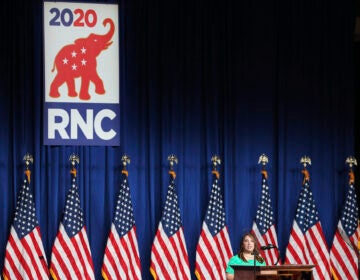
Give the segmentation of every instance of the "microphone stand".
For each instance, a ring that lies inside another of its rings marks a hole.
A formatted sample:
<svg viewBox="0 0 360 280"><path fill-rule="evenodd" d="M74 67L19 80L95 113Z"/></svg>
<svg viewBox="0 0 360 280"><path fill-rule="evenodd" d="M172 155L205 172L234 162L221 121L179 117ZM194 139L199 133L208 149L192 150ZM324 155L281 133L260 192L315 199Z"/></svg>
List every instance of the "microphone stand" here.
<svg viewBox="0 0 360 280"><path fill-rule="evenodd" d="M275 245L270 244L266 246L262 246L261 249L263 250L276 249L277 251L277 259L275 263L273 264L276 265L277 265L280 259L280 252L279 248Z"/></svg>
<svg viewBox="0 0 360 280"><path fill-rule="evenodd" d="M254 279L256 279L256 256L259 254L255 252L253 252L252 255L254 255L254 263L253 267Z"/></svg>
<svg viewBox="0 0 360 280"><path fill-rule="evenodd" d="M278 247L274 247L277 249L277 256L278 254L277 259L274 265L277 265L280 259L280 251Z"/></svg>

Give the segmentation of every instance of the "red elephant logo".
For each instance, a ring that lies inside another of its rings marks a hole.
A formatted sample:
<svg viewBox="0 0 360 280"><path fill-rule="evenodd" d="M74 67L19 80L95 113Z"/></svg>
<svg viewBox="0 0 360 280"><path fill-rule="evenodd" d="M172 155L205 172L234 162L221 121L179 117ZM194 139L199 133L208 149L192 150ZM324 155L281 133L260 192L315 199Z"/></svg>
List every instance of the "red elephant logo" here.
<svg viewBox="0 0 360 280"><path fill-rule="evenodd" d="M102 51L107 49L112 43L111 39L115 30L114 22L109 17L103 20L103 26L110 25L109 31L103 35L95 34L91 33L88 37L76 39L73 44L62 47L55 57L52 73L56 69L57 73L52 82L50 88L50 97L56 98L60 97L59 87L66 83L68 90L68 96L73 97L77 97L78 95L75 88L75 78L81 78L81 84L79 96L80 100L89 100L91 97L89 93L89 85L91 81L95 86L95 92L98 94L105 94L105 90L103 82L97 72L97 57Z"/></svg>

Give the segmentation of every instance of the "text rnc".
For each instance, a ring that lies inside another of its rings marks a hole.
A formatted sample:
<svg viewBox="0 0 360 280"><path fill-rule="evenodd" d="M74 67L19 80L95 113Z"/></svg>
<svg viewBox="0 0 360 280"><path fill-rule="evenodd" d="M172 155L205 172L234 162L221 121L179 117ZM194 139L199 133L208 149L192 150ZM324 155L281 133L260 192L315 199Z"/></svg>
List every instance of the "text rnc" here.
<svg viewBox="0 0 360 280"><path fill-rule="evenodd" d="M62 139L78 139L78 132L80 130L86 139L94 139L94 133L99 138L103 140L109 140L114 138L117 134L115 130L111 128L108 129L104 128L103 121L113 121L116 117L116 113L109 109L103 109L99 111L94 115L94 109L86 109L85 115L83 115L76 109L70 109L70 115L67 110L56 108L48 108L48 139L55 139L57 132Z"/></svg>

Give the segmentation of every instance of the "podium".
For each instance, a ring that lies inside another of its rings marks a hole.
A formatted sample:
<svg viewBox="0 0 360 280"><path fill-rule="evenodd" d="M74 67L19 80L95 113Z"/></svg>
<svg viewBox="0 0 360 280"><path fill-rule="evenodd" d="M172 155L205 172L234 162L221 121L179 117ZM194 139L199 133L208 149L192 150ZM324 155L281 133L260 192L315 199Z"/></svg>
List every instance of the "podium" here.
<svg viewBox="0 0 360 280"><path fill-rule="evenodd" d="M234 280L274 280L281 279L302 280L304 279L309 280L313 280L312 271L315 265L289 265L267 266L247 266L231 265L235 272L234 276Z"/></svg>

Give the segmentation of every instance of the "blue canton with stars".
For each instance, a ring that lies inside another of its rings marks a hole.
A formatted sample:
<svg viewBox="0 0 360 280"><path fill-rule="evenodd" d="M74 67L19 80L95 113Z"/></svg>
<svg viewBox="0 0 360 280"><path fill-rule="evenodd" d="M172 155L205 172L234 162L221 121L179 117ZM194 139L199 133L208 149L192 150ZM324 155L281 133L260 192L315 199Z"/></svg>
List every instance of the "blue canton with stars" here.
<svg viewBox="0 0 360 280"><path fill-rule="evenodd" d="M257 210L256 215L255 221L258 227L261 234L265 234L274 223L273 210L272 210L270 194L269 187L266 179L263 174L262 183L261 198L260 203Z"/></svg>
<svg viewBox="0 0 360 280"><path fill-rule="evenodd" d="M32 194L31 194L29 185L26 179L25 179L23 184L21 188L17 203L14 220L14 227L18 235L19 239L23 238L26 235L32 231L38 224L37 217L36 219L35 205Z"/></svg>
<svg viewBox="0 0 360 280"><path fill-rule="evenodd" d="M306 180L305 183L302 188L299 199L295 218L297 222L297 223L304 234L307 230L308 230L319 221L319 215L315 205L315 203L311 189L308 180Z"/></svg>
<svg viewBox="0 0 360 280"><path fill-rule="evenodd" d="M343 228L348 236L352 236L355 232L357 228L358 216L357 196L353 184L350 184L346 199L345 205L341 217L341 222L343 226Z"/></svg>
<svg viewBox="0 0 360 280"><path fill-rule="evenodd" d="M76 179L74 176L72 179L72 185L67 196L67 198L65 206L64 218L63 222L65 229L67 233L70 238L76 235L83 228L84 224L83 213L80 205L80 201L78 188L76 184L75 185Z"/></svg>
<svg viewBox="0 0 360 280"><path fill-rule="evenodd" d="M113 222L116 228L118 233L121 237L127 234L135 224L135 221L133 213L133 209L130 194L130 189L128 183L127 177L123 174L124 178L120 186L119 194L118 195L116 208Z"/></svg>
<svg viewBox="0 0 360 280"><path fill-rule="evenodd" d="M214 181L212 185L212 189L210 195L210 199L208 208L206 214L205 221L212 235L214 236L221 230L225 227L225 213L222 196L220 187L218 183L218 179L214 176L215 177Z"/></svg>
<svg viewBox="0 0 360 280"><path fill-rule="evenodd" d="M178 197L176 193L176 188L174 179L170 176L170 186L169 184L166 200L163 214L161 222L162 222L164 229L165 233L170 237L171 236L178 231L182 224L179 206L178 205Z"/></svg>

